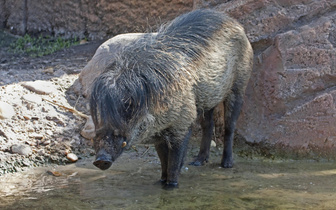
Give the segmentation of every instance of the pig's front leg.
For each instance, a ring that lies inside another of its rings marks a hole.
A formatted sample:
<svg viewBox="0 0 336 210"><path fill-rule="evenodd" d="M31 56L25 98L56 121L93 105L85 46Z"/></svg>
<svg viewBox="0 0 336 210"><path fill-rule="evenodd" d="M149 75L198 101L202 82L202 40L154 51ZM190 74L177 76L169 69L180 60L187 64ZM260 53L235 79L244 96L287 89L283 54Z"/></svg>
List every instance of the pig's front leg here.
<svg viewBox="0 0 336 210"><path fill-rule="evenodd" d="M166 131L162 133L162 139L155 144L156 149L161 162L162 172L161 181L166 189L170 188L174 188L178 186L178 179L180 172L181 167L183 166L185 154L186 154L188 142L191 135L191 129L185 130L181 130L171 129Z"/></svg>
<svg viewBox="0 0 336 210"><path fill-rule="evenodd" d="M156 150L158 154L161 164L161 168L162 170L160 182L163 186L164 185L167 183L167 177L168 159L168 154L169 150L166 141L165 142L161 136L159 137L157 137L155 145Z"/></svg>

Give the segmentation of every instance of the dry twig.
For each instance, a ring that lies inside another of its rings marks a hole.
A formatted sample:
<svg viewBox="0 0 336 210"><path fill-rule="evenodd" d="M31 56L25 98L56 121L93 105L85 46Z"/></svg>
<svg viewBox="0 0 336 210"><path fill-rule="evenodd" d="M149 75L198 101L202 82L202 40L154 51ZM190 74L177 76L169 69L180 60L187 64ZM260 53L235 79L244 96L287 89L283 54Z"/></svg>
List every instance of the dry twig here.
<svg viewBox="0 0 336 210"><path fill-rule="evenodd" d="M66 110L70 111L70 112L75 114L86 119L90 118L89 117L89 116L78 111L74 108L70 107L67 107L61 104L59 104L53 101L43 98L43 100L44 100L50 103L58 106Z"/></svg>

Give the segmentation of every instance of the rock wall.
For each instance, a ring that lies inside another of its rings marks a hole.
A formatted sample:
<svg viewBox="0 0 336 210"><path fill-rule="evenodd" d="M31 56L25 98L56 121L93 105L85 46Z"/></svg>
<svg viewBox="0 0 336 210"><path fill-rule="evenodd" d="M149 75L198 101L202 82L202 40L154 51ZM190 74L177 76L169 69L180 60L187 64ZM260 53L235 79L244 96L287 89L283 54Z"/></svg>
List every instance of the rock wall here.
<svg viewBox="0 0 336 210"><path fill-rule="evenodd" d="M309 1L295 0L243 0L223 3L202 0L204 1L195 1L195 8L204 7L213 7L229 14L240 21L244 25L255 52L255 63L253 73L246 94L244 109L239 120L237 132L249 143L262 145L278 151L300 157L316 157L335 158L336 150L336 37L336 1L332 0Z"/></svg>
<svg viewBox="0 0 336 210"><path fill-rule="evenodd" d="M147 0L142 1L132 0L119 1L109 0L97 0L93 1L87 0L57 0L59 1L47 0L42 1L34 0L14 0L8 1L4 0L0 0L0 26L10 29L11 32L16 34L33 33L42 33L54 35L85 37L93 39L100 39L121 33L134 32L143 32L153 27L154 29L163 22L173 18L179 14L183 13L192 9L193 4L192 0L157 0L153 1Z"/></svg>

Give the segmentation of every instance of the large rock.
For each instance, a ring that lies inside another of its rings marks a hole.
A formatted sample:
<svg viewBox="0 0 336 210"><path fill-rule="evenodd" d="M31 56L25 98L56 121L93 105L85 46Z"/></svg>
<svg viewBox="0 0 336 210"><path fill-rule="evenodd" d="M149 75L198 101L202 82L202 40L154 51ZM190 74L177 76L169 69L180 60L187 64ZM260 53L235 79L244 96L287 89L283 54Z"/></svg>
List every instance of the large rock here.
<svg viewBox="0 0 336 210"><path fill-rule="evenodd" d="M195 2L195 7L215 6L219 10L225 11L237 19L244 25L255 52L255 64L252 76L246 93L245 104L238 123L237 132L249 143L262 145L286 155L299 156L334 158L336 153L336 48L336 2L332 0L316 1L272 1L254 0L232 1L221 4L203 0ZM223 116L217 114L217 119Z"/></svg>
<svg viewBox="0 0 336 210"><path fill-rule="evenodd" d="M56 91L56 87L51 83L53 82L47 81L38 80L34 81L30 81L22 83L22 87L23 86L28 89L36 93L41 94L50 94ZM37 99L35 98L35 100L39 100Z"/></svg>
<svg viewBox="0 0 336 210"><path fill-rule="evenodd" d="M31 33L37 33L61 35L66 36L89 37L92 39L99 39L114 35L121 33L132 32L141 32L145 31L150 27L155 27L161 23L161 21L166 21L172 19L179 14L191 10L194 2L190 0L183 1L179 0L161 0L149 1L127 0L122 1L100 0L95 1L79 0L57 0L59 1L47 0L42 1L34 0L11 0L13 1L0 0L0 25L10 29L14 33L22 34L26 32Z"/></svg>

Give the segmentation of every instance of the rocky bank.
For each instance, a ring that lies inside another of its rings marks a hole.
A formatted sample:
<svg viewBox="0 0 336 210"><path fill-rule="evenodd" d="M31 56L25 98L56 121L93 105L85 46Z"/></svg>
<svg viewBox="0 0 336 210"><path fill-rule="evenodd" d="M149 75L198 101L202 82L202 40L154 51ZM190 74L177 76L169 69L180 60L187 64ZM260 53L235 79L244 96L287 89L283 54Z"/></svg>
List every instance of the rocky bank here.
<svg viewBox="0 0 336 210"><path fill-rule="evenodd" d="M72 86L74 82L78 77L78 74L92 56L96 48L99 46L100 42L92 42L88 44L81 45L60 51L52 55L36 58L23 55L17 55L10 52L8 45L14 38L8 34L0 32L1 39L6 41L1 44L0 53L1 60L0 65L0 151L0 175L6 173L20 171L26 167L43 165L47 163L53 163L62 164L75 162L77 158L89 157L94 154L90 140L83 138L80 133L87 119L74 113L66 108L74 108L86 114L87 110L86 104L81 97L74 93Z"/></svg>
<svg viewBox="0 0 336 210"><path fill-rule="evenodd" d="M264 147L278 154L283 154L295 158L320 158L335 159L336 155L336 1L332 0L305 1L295 0L290 1L284 0L244 0L212 5L217 9L227 13L238 20L244 25L255 52L255 63L253 73L246 94L244 109L240 118L237 131L248 143L255 146ZM197 7L204 7L208 1L197 1Z"/></svg>

